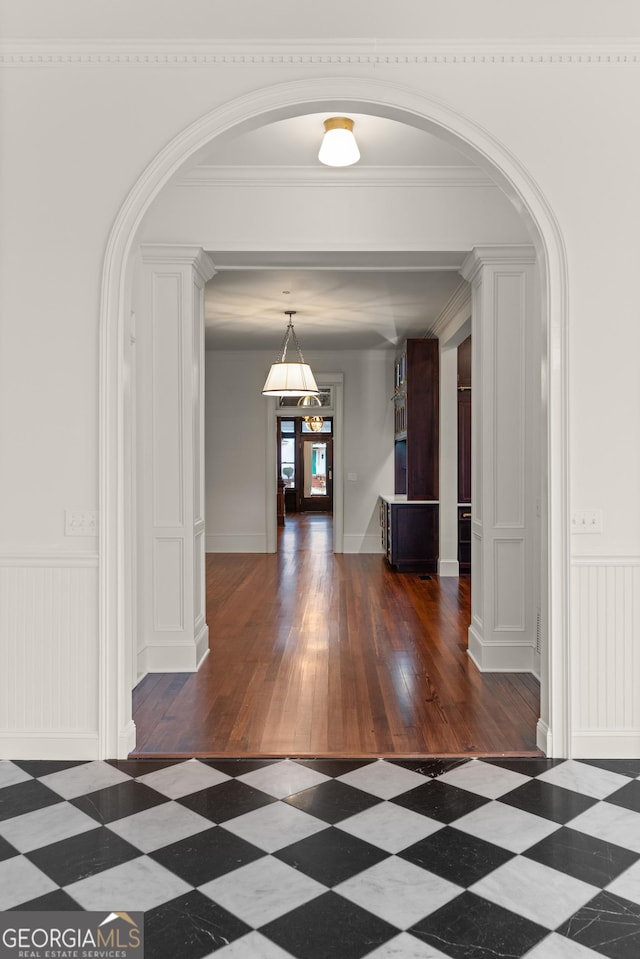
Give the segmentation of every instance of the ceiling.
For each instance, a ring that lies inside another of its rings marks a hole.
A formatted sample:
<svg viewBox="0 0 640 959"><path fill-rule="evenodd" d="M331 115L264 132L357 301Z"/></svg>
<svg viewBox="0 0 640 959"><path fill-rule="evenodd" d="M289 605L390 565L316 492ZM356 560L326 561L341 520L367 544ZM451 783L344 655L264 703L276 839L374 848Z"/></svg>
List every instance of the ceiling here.
<svg viewBox="0 0 640 959"><path fill-rule="evenodd" d="M429 332L462 281L458 271L466 252L410 253L236 253L209 251L218 271L205 290L206 349L231 350L243 349L278 350L286 324L285 310L297 310L294 324L304 350L381 348L400 343L409 336L421 336ZM221 136L199 156L199 167L281 167L284 178L292 167L317 169L329 178L335 174L359 177L360 171L395 167L473 167L469 160L446 142L423 131L386 118L351 113L362 159L356 166L337 171L318 165L317 154L323 130L323 120L332 114L322 112L273 122L252 131Z"/></svg>

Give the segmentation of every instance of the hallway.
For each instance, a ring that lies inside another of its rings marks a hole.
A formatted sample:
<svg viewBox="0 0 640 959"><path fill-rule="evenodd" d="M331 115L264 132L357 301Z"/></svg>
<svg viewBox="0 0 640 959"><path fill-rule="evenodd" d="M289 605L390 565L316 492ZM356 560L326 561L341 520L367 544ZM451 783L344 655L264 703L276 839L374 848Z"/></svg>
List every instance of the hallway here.
<svg viewBox="0 0 640 959"><path fill-rule="evenodd" d="M336 555L331 552L331 516L310 513L291 516L280 530L278 554L207 554L207 617L210 634L210 653L197 674L148 674L134 690L134 718L137 728L136 756L275 756L375 757L536 755L535 727L539 712L539 684L528 674L480 674L466 654L466 630L469 620L470 580L393 573L380 555Z"/></svg>

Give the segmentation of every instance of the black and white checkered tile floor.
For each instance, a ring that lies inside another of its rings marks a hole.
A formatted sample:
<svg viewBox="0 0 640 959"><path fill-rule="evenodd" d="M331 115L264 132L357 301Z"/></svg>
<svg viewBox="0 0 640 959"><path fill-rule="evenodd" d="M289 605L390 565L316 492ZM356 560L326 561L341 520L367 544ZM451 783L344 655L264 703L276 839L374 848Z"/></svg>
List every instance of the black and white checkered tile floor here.
<svg viewBox="0 0 640 959"><path fill-rule="evenodd" d="M146 959L359 959L494 959L499 956L535 959L640 958L640 760L598 761L515 759L442 761L322 760L53 763L20 761L0 763L0 910L144 910Z"/></svg>

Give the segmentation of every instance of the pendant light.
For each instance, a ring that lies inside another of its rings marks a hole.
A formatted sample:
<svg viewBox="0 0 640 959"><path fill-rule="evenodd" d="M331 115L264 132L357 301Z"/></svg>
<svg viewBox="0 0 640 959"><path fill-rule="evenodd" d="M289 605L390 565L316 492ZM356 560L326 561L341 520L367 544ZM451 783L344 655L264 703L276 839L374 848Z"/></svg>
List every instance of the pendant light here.
<svg viewBox="0 0 640 959"><path fill-rule="evenodd" d="M313 432L322 432L324 421L323 417L317 414L312 415L305 415L303 418L309 429ZM297 406L307 408L312 407L314 403L318 406L322 406L320 398L316 395L306 395L298 400Z"/></svg>
<svg viewBox="0 0 640 959"><path fill-rule="evenodd" d="M319 392L314 376L309 366L305 363L293 326L291 317L297 313L293 310L283 311L289 318L285 336L277 360L271 367L262 391L263 396L317 396ZM286 360L287 350L291 339L297 353L297 360Z"/></svg>
<svg viewBox="0 0 640 959"><path fill-rule="evenodd" d="M324 121L325 133L320 148L318 156L319 161L327 166L339 167L352 165L360 159L360 153L353 133L354 121L346 117L333 117Z"/></svg>

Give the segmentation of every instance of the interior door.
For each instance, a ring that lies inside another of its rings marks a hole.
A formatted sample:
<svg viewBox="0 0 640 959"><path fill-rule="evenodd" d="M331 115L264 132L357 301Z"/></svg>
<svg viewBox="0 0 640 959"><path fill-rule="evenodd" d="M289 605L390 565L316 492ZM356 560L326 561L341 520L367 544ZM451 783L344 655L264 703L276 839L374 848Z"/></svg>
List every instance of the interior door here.
<svg viewBox="0 0 640 959"><path fill-rule="evenodd" d="M303 433L300 437L300 448L301 484L300 507L302 511L332 511L333 505L333 450L332 435L320 433Z"/></svg>

